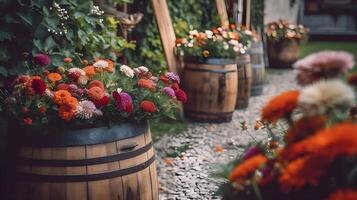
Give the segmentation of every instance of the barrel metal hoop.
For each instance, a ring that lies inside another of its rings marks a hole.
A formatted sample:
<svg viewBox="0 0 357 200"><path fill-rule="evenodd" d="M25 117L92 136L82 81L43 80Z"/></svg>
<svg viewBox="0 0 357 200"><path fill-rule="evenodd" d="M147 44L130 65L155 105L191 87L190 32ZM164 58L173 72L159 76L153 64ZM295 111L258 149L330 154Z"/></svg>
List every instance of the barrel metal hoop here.
<svg viewBox="0 0 357 200"><path fill-rule="evenodd" d="M230 112L204 112L200 111L188 110L186 108L185 112L186 111L190 114L195 114L210 115L229 115L233 114L234 111Z"/></svg>
<svg viewBox="0 0 357 200"><path fill-rule="evenodd" d="M87 159L67 160L56 160L58 159L51 160L26 158L22 157L18 157L16 161L20 164L23 165L39 166L58 167L68 167L83 166L101 164L119 161L135 157L144 153L148 151L153 145L152 140L151 142L141 148L138 149L133 151L102 157L92 158Z"/></svg>
<svg viewBox="0 0 357 200"><path fill-rule="evenodd" d="M220 74L232 73L236 73L238 71L234 70L226 70L228 71L221 70L217 70L203 69L193 68L185 67L184 70L192 71L203 72L215 73Z"/></svg>
<svg viewBox="0 0 357 200"><path fill-rule="evenodd" d="M96 174L76 175L47 175L41 174L23 173L19 173L17 174L19 179L24 180L36 181L41 182L53 182L57 183L72 182L84 182L102 180L114 178L131 174L141 171L150 166L155 160L155 156L153 155L150 159L138 165L131 167L108 172L100 173Z"/></svg>

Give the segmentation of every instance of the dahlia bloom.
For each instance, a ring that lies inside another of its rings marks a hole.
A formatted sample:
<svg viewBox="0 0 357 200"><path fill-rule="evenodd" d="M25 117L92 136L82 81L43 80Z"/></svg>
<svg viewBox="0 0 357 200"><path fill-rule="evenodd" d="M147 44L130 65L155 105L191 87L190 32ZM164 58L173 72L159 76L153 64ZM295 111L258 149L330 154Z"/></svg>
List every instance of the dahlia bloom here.
<svg viewBox="0 0 357 200"><path fill-rule="evenodd" d="M94 116L100 116L104 113L98 109L97 109L95 105L92 101L84 100L85 101L80 101L75 111L75 114L77 118L84 119L89 119L93 117Z"/></svg>
<svg viewBox="0 0 357 200"><path fill-rule="evenodd" d="M120 71L124 73L127 77L132 78L134 77L134 73L133 68L132 70L129 66L125 65L123 65L120 67Z"/></svg>
<svg viewBox="0 0 357 200"><path fill-rule="evenodd" d="M45 54L38 54L34 56L34 62L39 65L42 66L46 66L50 64L51 64L51 60L49 56Z"/></svg>
<svg viewBox="0 0 357 200"><path fill-rule="evenodd" d="M45 82L43 80L39 79L35 79L31 81L33 82L32 83L31 85L32 89L36 92L34 93L40 94L41 94L41 95L45 93L46 87L47 89Z"/></svg>
<svg viewBox="0 0 357 200"><path fill-rule="evenodd" d="M140 108L145 112L153 113L156 112L157 109L155 104L154 103L150 101L145 100L140 103Z"/></svg>
<svg viewBox="0 0 357 200"><path fill-rule="evenodd" d="M116 101L116 106L119 111L123 111L129 113L131 112L133 108L132 101L132 97L127 93L123 92L119 93L117 92L113 92L113 96Z"/></svg>
<svg viewBox="0 0 357 200"><path fill-rule="evenodd" d="M323 51L316 53L312 54L296 62L293 67L297 70L298 74L297 75L297 80L300 85L307 85L315 82L321 79L335 78L345 73L354 66L355 62L352 54L342 51Z"/></svg>
<svg viewBox="0 0 357 200"><path fill-rule="evenodd" d="M163 90L163 92L167 95L171 97L175 97L176 95L175 96L175 91L170 87L164 87Z"/></svg>
<svg viewBox="0 0 357 200"><path fill-rule="evenodd" d="M298 104L300 109L305 116L316 116L328 114L330 112L335 109L346 108L350 107L354 104L355 98L354 90L350 87L341 81L337 80L327 80L325 81L321 81L317 83L311 85L304 88L301 93L298 100Z"/></svg>

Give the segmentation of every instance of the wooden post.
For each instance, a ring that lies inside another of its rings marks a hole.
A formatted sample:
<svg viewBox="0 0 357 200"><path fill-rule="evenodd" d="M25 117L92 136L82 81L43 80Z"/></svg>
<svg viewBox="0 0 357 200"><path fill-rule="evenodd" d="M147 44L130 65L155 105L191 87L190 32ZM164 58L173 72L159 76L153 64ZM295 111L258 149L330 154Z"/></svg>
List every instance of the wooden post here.
<svg viewBox="0 0 357 200"><path fill-rule="evenodd" d="M243 14L242 25L244 25L248 30L250 29L251 21L251 0L243 0Z"/></svg>
<svg viewBox="0 0 357 200"><path fill-rule="evenodd" d="M160 35L161 41L163 48L166 60L168 66L168 70L172 72L179 73L179 63L175 55L174 49L175 47L175 42L176 38L175 34L169 13L169 12L166 0L151 0L152 5L155 17L156 17L157 24Z"/></svg>
<svg viewBox="0 0 357 200"><path fill-rule="evenodd" d="M225 3L225 1L223 0L216 0L216 5L218 13L219 14L222 28L223 28L227 29L229 26L229 22L228 18L227 9Z"/></svg>

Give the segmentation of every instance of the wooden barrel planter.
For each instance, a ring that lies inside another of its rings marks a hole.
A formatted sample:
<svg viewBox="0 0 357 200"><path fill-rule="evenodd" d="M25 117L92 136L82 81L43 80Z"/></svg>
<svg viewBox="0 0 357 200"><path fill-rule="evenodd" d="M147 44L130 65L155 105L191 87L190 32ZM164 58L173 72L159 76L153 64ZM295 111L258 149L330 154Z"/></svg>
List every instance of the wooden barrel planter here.
<svg viewBox="0 0 357 200"><path fill-rule="evenodd" d="M222 59L211 58L207 59L184 59L183 80L183 86L188 96L188 100L186 104L184 104L184 113L186 118L193 121L204 122L227 122L232 120L232 116L235 109L237 90L237 68L234 59Z"/></svg>
<svg viewBox="0 0 357 200"><path fill-rule="evenodd" d="M17 182L16 186L17 199L42 200L134 200L138 199L149 200L158 200L158 187L154 153L150 130L147 123L124 123L108 127L93 128L62 132L61 134L52 134L35 136L29 137L25 144L20 144L16 156L16 166Z"/></svg>
<svg viewBox="0 0 357 200"><path fill-rule="evenodd" d="M276 68L291 68L293 63L297 61L299 56L300 44L298 40L294 39L284 39L286 40L278 41L274 41L268 40L268 53L269 67Z"/></svg>
<svg viewBox="0 0 357 200"><path fill-rule="evenodd" d="M252 79L251 92L251 96L257 96L262 94L263 92L264 79L265 73L264 54L263 44L261 42L257 42L252 44L250 51L251 62L252 68Z"/></svg>
<svg viewBox="0 0 357 200"><path fill-rule="evenodd" d="M236 63L238 75L238 90L236 98L237 98L236 105L236 109L243 109L249 106L249 102L251 90L252 76L252 69L250 55L248 54L242 54L244 55L239 55L236 60Z"/></svg>

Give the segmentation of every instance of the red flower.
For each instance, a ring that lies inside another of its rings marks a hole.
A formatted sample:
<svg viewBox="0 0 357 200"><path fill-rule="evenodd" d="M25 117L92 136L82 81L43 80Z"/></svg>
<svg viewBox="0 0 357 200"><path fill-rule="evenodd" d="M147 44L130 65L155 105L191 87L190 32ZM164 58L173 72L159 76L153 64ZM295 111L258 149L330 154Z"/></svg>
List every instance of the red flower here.
<svg viewBox="0 0 357 200"><path fill-rule="evenodd" d="M147 112L152 113L156 112L157 109L154 103L150 101L145 100L140 103L140 107L143 111Z"/></svg>
<svg viewBox="0 0 357 200"><path fill-rule="evenodd" d="M64 62L67 63L71 63L72 62L72 58L66 57L65 59L64 57Z"/></svg>
<svg viewBox="0 0 357 200"><path fill-rule="evenodd" d="M187 101L187 96L185 92L183 90L179 89L175 91L176 98L180 101L184 103L188 102Z"/></svg>
<svg viewBox="0 0 357 200"><path fill-rule="evenodd" d="M37 54L34 58L34 62L39 65L42 66L46 66L50 64L51 62L51 60L49 56L45 54Z"/></svg>
<svg viewBox="0 0 357 200"><path fill-rule="evenodd" d="M42 95L45 91L47 87L46 86L45 82L43 80L39 79L33 79L32 82L31 86L34 91L38 94L41 94Z"/></svg>
<svg viewBox="0 0 357 200"><path fill-rule="evenodd" d="M57 90L68 90L69 89L69 85L64 83L61 83L57 85Z"/></svg>
<svg viewBox="0 0 357 200"><path fill-rule="evenodd" d="M77 82L81 75L79 72L71 72L73 73L69 73L68 76L73 82Z"/></svg>
<svg viewBox="0 0 357 200"><path fill-rule="evenodd" d="M163 81L164 83L168 83L169 82L169 78L167 76L163 75L162 74L159 78L159 80Z"/></svg>
<svg viewBox="0 0 357 200"><path fill-rule="evenodd" d="M106 94L104 97L99 100L94 100L94 103L98 109L99 108L106 106L109 102L109 98Z"/></svg>
<svg viewBox="0 0 357 200"><path fill-rule="evenodd" d="M177 83L173 83L171 86L171 88L175 91L179 90L180 88L178 84Z"/></svg>
<svg viewBox="0 0 357 200"><path fill-rule="evenodd" d="M32 119L28 117L26 118L24 118L23 121L25 125L32 125Z"/></svg>

